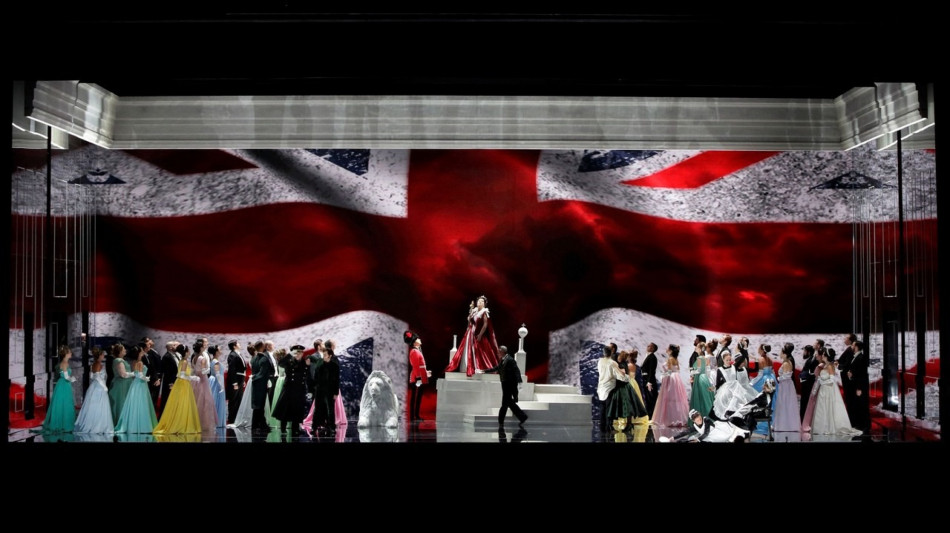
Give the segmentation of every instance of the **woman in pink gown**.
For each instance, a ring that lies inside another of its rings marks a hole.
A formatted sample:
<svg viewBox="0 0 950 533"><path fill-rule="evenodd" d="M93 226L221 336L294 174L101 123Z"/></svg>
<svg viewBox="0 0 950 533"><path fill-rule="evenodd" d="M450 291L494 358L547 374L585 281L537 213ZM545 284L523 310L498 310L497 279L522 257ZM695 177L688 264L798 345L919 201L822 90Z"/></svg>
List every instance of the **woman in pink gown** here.
<svg viewBox="0 0 950 533"><path fill-rule="evenodd" d="M203 345L196 342L193 346L192 362L195 374L199 379L192 383L200 421L201 423L202 432L214 432L217 426L217 417L209 379L210 367L210 361L209 357L201 352Z"/></svg>
<svg viewBox="0 0 950 533"><path fill-rule="evenodd" d="M479 296L476 302L471 303L468 316L468 326L462 337L460 345L445 371L450 372L462 367L468 377L476 373L481 373L486 369L495 367L499 364L498 351L498 346L491 321L486 296Z"/></svg>
<svg viewBox="0 0 950 533"><path fill-rule="evenodd" d="M660 427L685 426L688 422L690 407L685 385L680 374L680 368L678 363L679 345L670 344L666 352L668 357L660 372L662 376L660 389L653 417L653 424Z"/></svg>

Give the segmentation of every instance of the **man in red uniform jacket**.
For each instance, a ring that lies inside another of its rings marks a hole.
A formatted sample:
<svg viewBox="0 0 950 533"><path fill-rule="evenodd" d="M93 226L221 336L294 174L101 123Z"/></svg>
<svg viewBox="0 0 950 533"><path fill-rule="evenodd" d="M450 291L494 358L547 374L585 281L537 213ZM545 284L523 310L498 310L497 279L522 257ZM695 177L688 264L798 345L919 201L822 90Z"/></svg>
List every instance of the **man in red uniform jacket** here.
<svg viewBox="0 0 950 533"><path fill-rule="evenodd" d="M428 384L428 378L431 377L431 371L427 370L425 360L421 350L422 341L416 334L406 330L404 337L404 341L411 347L409 355L409 360L411 368L409 379L410 397L410 422L421 421L420 410L423 393L423 386Z"/></svg>

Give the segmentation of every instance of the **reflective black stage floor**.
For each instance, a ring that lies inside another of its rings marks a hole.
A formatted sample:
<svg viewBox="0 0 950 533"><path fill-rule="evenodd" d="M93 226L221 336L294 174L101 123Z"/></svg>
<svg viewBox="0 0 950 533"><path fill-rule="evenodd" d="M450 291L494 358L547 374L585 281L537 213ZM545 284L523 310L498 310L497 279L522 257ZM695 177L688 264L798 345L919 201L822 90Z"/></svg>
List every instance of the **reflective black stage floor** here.
<svg viewBox="0 0 950 533"><path fill-rule="evenodd" d="M513 418L507 422L505 428L477 428L465 423L443 423L437 425L435 421L405 422L397 428L358 428L355 420L334 430L301 431L297 436L275 428L265 434L254 433L248 428L222 428L213 433L185 435L155 436L148 434L131 435L77 434L42 434L30 429L15 429L8 432L8 443L74 442L79 443L149 443L362 443L492 443L507 442L540 443L659 443L660 437L672 437L682 428L661 428L650 426L635 426L622 432L612 430L602 431L596 426L556 426L534 425L529 421L522 430ZM755 432L748 443L793 443L906 442L939 441L939 434L913 427L904 428L901 424L882 424L876 420L869 434L859 437L846 437L777 432L770 436Z"/></svg>

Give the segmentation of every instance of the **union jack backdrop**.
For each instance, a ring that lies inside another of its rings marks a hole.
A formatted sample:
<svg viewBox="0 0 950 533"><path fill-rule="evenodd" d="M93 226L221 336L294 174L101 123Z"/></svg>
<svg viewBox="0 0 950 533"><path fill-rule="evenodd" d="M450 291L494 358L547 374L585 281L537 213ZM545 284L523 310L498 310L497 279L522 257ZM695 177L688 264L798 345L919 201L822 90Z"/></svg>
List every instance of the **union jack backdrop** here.
<svg viewBox="0 0 950 533"><path fill-rule="evenodd" d="M852 328L853 223L859 219L879 223L883 232L896 226L896 154L859 149L848 152L429 150L159 150L109 151L90 145L52 155L54 228L89 227L81 242L62 245L72 259L54 281L54 289L81 299L91 309L89 338L155 339L159 348L167 340L208 336L212 344L273 338L279 348L333 337L350 372L344 392L349 410L357 410L361 382L372 369L383 370L397 383L408 381L407 349L400 335L409 328L421 335L428 364L438 378L447 363L454 336L463 334L469 301L486 294L498 342L517 350L519 326L526 325L527 378L536 382L580 384L580 362L590 342L610 342L644 351L647 343L689 345L696 333L746 335L756 344L793 342L797 348L821 336L835 347ZM17 260L11 309L10 377L22 377L23 311L31 308L27 279L35 273L30 251L45 204L45 155L19 150L13 175L12 243ZM909 194L926 200L909 207L923 222L908 235L936 254L933 183ZM934 151L905 152L906 169L934 169ZM70 314L69 342L75 344L80 329L77 315ZM874 193L887 201L857 203L857 195ZM427 395L423 412L435 411L434 395Z"/></svg>

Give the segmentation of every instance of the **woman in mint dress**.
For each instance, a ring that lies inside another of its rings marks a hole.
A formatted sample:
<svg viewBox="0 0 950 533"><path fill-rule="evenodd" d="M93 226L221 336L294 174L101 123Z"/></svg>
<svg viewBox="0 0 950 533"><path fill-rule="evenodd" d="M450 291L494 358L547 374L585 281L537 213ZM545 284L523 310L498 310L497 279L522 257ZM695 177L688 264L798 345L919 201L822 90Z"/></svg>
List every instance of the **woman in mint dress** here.
<svg viewBox="0 0 950 533"><path fill-rule="evenodd" d="M217 345L213 345L208 348L208 352L210 361L210 372L209 377L210 387L215 409L217 421L217 427L225 427L227 423L228 408L225 393L225 385L224 374L220 358L222 354L221 348Z"/></svg>
<svg viewBox="0 0 950 533"><path fill-rule="evenodd" d="M157 424L157 420L152 402L147 380L144 371L144 359L146 352L139 346L132 346L129 358L134 361L132 365L134 378L129 388L126 399L115 428L115 433L150 434Z"/></svg>
<svg viewBox="0 0 950 533"><path fill-rule="evenodd" d="M59 348L59 361L55 371L57 379L51 393L45 419L42 425L42 432L47 433L73 432L76 414L74 403L72 383L77 380L71 374L69 366L69 360L72 354L70 348L64 345Z"/></svg>
<svg viewBox="0 0 950 533"><path fill-rule="evenodd" d="M86 392L85 397L75 423L74 433L81 434L93 434L112 435L115 425L113 420L108 389L106 385L105 351L94 347L93 352L94 362L90 370L90 384Z"/></svg>
<svg viewBox="0 0 950 533"><path fill-rule="evenodd" d="M278 364L277 369L277 378L274 386L273 401L269 395L267 396L266 416L267 424L271 427L279 427L280 421L273 416L273 406L279 397L286 378L284 367L279 364L282 359L288 355L287 349L280 349L273 354Z"/></svg>
<svg viewBox="0 0 950 533"><path fill-rule="evenodd" d="M115 344L111 349L114 357L113 364L113 379L111 388L109 391L110 401L112 408L113 420L118 421L120 415L128 394L129 389L134 379L134 375L130 364L125 358L127 352L125 348L122 344Z"/></svg>
<svg viewBox="0 0 950 533"><path fill-rule="evenodd" d="M691 390L689 403L689 407L697 411L704 416L708 416L713 407L715 396L715 388L709 380L708 376L709 362L714 358L706 354L697 356L690 369L690 374ZM705 347L705 343L700 342L699 345Z"/></svg>

